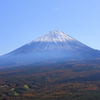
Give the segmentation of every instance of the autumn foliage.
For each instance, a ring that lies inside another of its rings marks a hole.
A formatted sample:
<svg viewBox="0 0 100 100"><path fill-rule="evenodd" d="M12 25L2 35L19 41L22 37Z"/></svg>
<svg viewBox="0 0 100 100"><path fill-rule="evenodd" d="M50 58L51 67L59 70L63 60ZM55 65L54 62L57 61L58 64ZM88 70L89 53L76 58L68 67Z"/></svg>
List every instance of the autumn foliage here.
<svg viewBox="0 0 100 100"><path fill-rule="evenodd" d="M73 62L59 63L49 65L41 66L31 66L33 65L27 66L21 66L17 68L5 69L1 69L0 72L0 100L100 100L100 94L99 96L100 90L100 66L99 61L89 62L91 61L85 62L85 61L83 62Z"/></svg>

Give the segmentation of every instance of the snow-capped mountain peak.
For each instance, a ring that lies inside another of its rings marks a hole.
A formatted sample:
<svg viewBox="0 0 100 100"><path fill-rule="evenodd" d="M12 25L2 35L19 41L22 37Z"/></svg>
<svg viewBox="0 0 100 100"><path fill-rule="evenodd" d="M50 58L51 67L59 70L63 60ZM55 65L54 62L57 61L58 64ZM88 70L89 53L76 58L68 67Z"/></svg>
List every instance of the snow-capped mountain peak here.
<svg viewBox="0 0 100 100"><path fill-rule="evenodd" d="M56 50L54 49L61 50L76 50L78 48L82 47L82 49L85 45L81 43L73 38L64 33L60 31L50 31L50 32L40 37L29 43L27 44L30 45L30 48L31 47L33 47L32 50L34 47L34 51L43 50ZM32 45L34 46L31 46L31 45Z"/></svg>
<svg viewBox="0 0 100 100"><path fill-rule="evenodd" d="M59 42L70 41L74 41L76 40L72 38L66 34L60 31L50 31L50 32L34 40L36 42L40 41L43 42Z"/></svg>
<svg viewBox="0 0 100 100"><path fill-rule="evenodd" d="M23 46L7 54L6 54L0 58L0 66L15 66L17 61L18 62L20 62L16 64L21 65L22 65L34 63L34 64L38 62L47 61L61 61L74 60L72 59L79 60L83 60L95 58L100 58L100 51L95 50L87 46L71 37L64 33L60 31L50 31L50 32L46 34Z"/></svg>

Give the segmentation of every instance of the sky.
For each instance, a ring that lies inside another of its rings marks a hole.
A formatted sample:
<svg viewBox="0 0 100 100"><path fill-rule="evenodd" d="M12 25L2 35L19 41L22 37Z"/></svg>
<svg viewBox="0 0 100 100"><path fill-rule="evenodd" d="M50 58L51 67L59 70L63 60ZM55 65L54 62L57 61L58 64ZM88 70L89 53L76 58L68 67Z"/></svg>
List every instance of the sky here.
<svg viewBox="0 0 100 100"><path fill-rule="evenodd" d="M61 31L72 37L86 45L92 48L100 50L100 0L0 0L0 55L3 55L12 51L24 45L41 36L49 32L50 31L56 30Z"/></svg>

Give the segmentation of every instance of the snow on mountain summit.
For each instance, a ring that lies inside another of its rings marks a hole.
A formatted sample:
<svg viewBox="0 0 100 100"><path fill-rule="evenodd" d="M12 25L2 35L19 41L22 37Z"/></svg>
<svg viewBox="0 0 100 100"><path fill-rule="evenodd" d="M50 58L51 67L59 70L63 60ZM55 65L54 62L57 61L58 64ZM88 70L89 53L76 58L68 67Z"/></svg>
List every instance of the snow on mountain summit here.
<svg viewBox="0 0 100 100"><path fill-rule="evenodd" d="M50 31L50 32L34 40L36 42L40 41L45 42L59 42L70 41L74 41L76 40L72 38L66 34L60 31Z"/></svg>
<svg viewBox="0 0 100 100"><path fill-rule="evenodd" d="M59 50L76 50L78 48L83 48L85 45L81 43L73 38L64 33L60 31L50 31L50 32L42 36L27 44L29 46L31 46L26 48L33 48L31 49L32 51L34 47L34 51L43 50L56 50L54 49Z"/></svg>
<svg viewBox="0 0 100 100"><path fill-rule="evenodd" d="M17 64L20 65L32 64L32 63L36 64L39 61L41 65L42 60L43 62L54 61L52 62L58 61L56 62L60 61L75 60L83 60L96 58L100 58L100 51L95 50L87 46L73 38L64 33L60 31L50 31L50 32L42 36L27 44L26 44L19 48L7 54L3 55L0 59L0 66L16 66ZM19 63L16 63L17 62Z"/></svg>

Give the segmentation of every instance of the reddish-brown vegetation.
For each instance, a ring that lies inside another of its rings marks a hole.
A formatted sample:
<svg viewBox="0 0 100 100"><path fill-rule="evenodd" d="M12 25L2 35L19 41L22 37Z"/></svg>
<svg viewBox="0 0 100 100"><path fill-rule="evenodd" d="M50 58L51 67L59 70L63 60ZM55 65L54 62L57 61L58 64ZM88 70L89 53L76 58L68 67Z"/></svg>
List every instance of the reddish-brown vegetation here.
<svg viewBox="0 0 100 100"><path fill-rule="evenodd" d="M14 69L9 70L9 71L5 69L0 71L0 100L83 100L82 98L86 98L84 100L92 100L91 98L93 98L93 100L98 100L100 99L100 97L98 94L100 91L100 71L99 64L95 63L90 63L81 62L83 63L76 62L78 63L73 62L75 63L71 63L48 66L43 66L38 68L29 66L30 67L25 67Z"/></svg>

